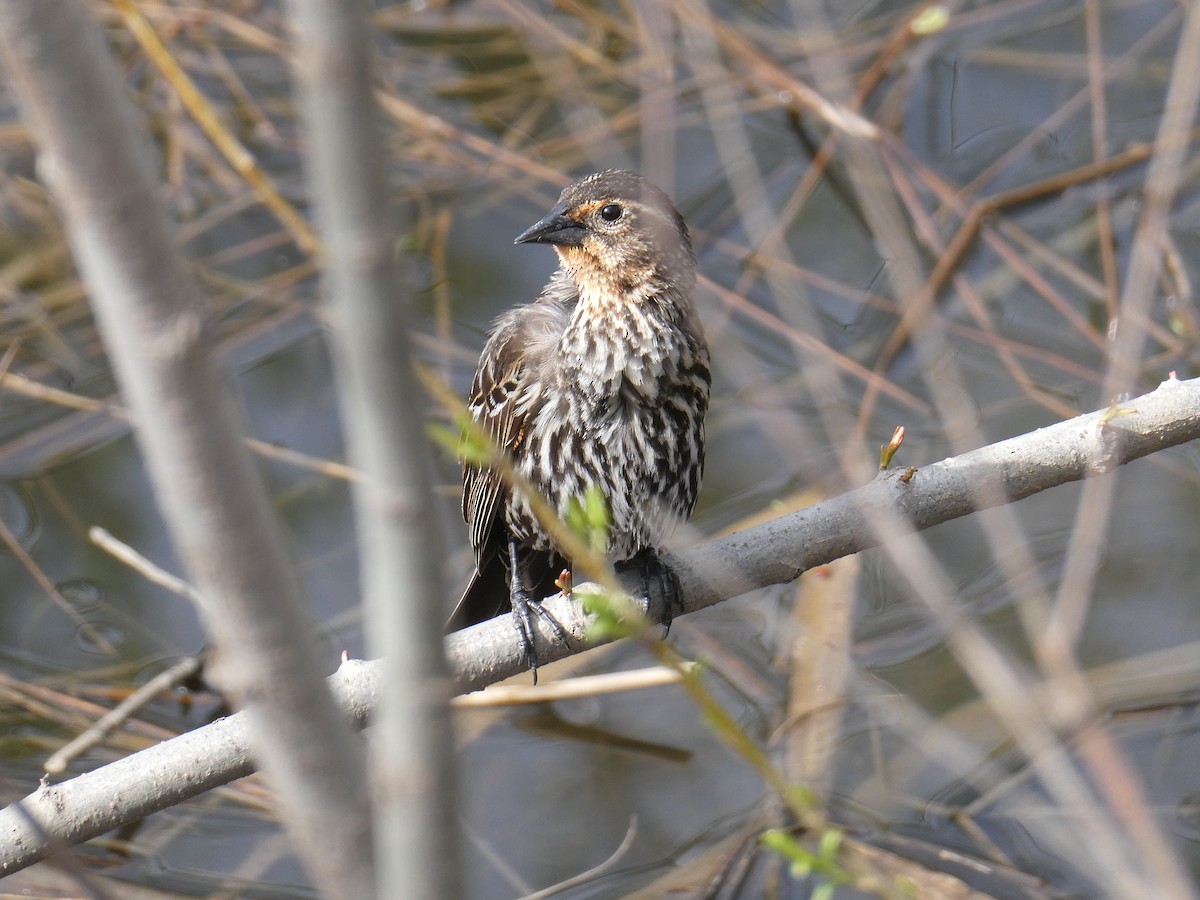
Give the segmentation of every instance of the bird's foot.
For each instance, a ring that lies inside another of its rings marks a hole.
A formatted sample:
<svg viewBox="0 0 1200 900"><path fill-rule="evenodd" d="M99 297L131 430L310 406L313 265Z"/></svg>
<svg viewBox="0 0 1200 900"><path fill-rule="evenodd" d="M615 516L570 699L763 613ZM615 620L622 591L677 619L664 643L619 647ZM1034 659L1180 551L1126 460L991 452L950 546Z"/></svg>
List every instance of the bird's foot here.
<svg viewBox="0 0 1200 900"><path fill-rule="evenodd" d="M650 613L661 610L661 619L665 629L664 638L668 634L675 615L684 610L681 585L675 572L660 559L656 550L648 547L638 552L635 556L621 564L618 568L622 571L635 572L640 580L641 591Z"/></svg>
<svg viewBox="0 0 1200 900"><path fill-rule="evenodd" d="M511 591L511 601L514 621L525 660L533 676L534 684L537 684L537 660L534 639L535 632L534 623L535 615L545 623L564 646L571 646L568 636L562 625L544 608L540 599L535 599L524 589Z"/></svg>

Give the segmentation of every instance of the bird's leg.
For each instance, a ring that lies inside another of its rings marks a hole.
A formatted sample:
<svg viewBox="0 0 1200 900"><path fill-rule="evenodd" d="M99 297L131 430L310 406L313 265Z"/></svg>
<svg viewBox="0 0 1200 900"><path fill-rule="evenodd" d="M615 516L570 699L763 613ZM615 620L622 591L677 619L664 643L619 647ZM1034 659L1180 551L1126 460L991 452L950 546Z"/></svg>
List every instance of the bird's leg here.
<svg viewBox="0 0 1200 900"><path fill-rule="evenodd" d="M662 609L662 621L665 628L664 637L668 634L675 615L683 611L683 603L682 592L678 577L671 568L662 561L653 547L645 547L633 557L621 564L621 570L636 572L641 582L642 594L647 603L648 611L652 612L656 609Z"/></svg>
<svg viewBox="0 0 1200 900"><path fill-rule="evenodd" d="M535 685L537 678L537 664L534 640L533 615L535 614L543 620L563 644L569 646L569 639L561 624L547 611L543 608L541 598L534 598L524 586L519 564L517 541L509 536L508 544L510 568L510 597L514 620L525 659L533 675Z"/></svg>

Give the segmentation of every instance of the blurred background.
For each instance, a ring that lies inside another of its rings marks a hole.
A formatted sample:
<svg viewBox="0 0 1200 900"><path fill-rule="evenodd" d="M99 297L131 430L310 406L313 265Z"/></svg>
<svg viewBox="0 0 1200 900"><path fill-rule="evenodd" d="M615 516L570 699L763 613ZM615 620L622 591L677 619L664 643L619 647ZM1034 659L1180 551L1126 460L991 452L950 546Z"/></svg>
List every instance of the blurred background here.
<svg viewBox="0 0 1200 900"><path fill-rule="evenodd" d="M697 296L715 366L707 467L697 515L671 544L677 548L864 483L897 424L907 432L894 466L917 466L1110 404L1103 385L1155 138L1172 78L1200 78L1200 60L1177 54L1189 7L1167 0L954 3L670 0L415 0L369 4L396 200L416 205L417 352L464 396L491 320L509 306L535 297L556 263L549 249L512 244L574 177L611 166L638 169L669 192L690 224L702 274ZM1109 479L1098 500L1070 484L677 621L669 638L683 656L703 660L716 697L793 779L815 787L828 817L926 873L943 870L996 897L1126 894L1130 883L1193 886L1200 865L1200 669L1200 452L1191 444L1133 464ZM113 558L87 536L98 525L167 570L183 574L161 521L29 137L6 86L0 87L0 801L11 802L35 788L45 758L141 683L206 645L193 605ZM459 711L464 848L470 897L522 896L598 870L561 888L560 896L597 897L721 888L727 896L807 896L812 886L754 843L779 810L757 774L710 729L681 689L660 688L515 709ZM326 667L363 652L353 519L334 394L314 261L207 138L107 0L90 3L160 151L161 180L221 352L328 649ZM279 2L146 0L137 4L219 116L291 205L308 214L288 26ZM303 897L313 893L254 776L75 850L81 861L129 884L178 896ZM1188 150L1162 246L1164 273L1147 315L1133 394L1198 372L1195 282L1200 273L1200 156ZM221 697L181 687L71 766L78 773L224 713ZM454 459L436 450L448 583L461 588L471 568ZM618 644L549 667L542 678L645 667L653 661L638 645ZM926 559L927 583L900 574L897 558ZM989 665L965 651L964 634L986 637ZM1045 727L1014 734L1021 717Z"/></svg>

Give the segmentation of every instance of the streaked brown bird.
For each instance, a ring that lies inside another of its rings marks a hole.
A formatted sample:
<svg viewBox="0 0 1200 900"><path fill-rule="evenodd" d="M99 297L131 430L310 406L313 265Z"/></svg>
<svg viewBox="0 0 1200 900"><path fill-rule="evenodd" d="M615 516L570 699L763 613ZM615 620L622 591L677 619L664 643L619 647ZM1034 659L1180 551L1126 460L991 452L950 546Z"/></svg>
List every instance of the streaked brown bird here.
<svg viewBox="0 0 1200 900"><path fill-rule="evenodd" d="M709 353L692 300L696 266L687 226L667 195L633 171L611 170L588 176L568 186L548 214L518 237L515 242L552 244L560 264L537 300L510 310L497 320L480 358L469 402L470 413L522 474L563 515L570 501L596 484L607 500L611 520L607 549L610 559L640 566L647 589L653 574L664 584L675 584L654 550L675 524L688 518L695 506L704 464L704 422L710 394ZM542 615L562 638L562 630L541 610L540 600L556 592L555 578L569 560L537 521L520 491L511 491L495 470L465 462L463 511L478 568L450 621L451 631L491 618L511 607L528 662L534 666L532 615Z"/></svg>

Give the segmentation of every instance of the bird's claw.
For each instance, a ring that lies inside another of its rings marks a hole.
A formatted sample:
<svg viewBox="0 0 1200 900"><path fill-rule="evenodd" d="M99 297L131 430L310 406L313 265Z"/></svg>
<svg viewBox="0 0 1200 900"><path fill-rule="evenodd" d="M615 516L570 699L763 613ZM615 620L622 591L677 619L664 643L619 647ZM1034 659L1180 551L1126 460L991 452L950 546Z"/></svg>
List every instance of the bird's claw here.
<svg viewBox="0 0 1200 900"><path fill-rule="evenodd" d="M514 624L516 628L524 659L533 676L534 684L537 684L537 661L534 637L536 631L533 620L535 615L542 620L562 644L569 647L570 643L566 630L543 606L541 600L534 599L526 590L512 590L511 597Z"/></svg>
<svg viewBox="0 0 1200 900"><path fill-rule="evenodd" d="M675 572L661 560L654 548L645 548L628 561L622 568L636 572L640 580L641 592L647 604L647 609L652 613L657 610L661 610L661 620L664 627L664 638L668 635L674 616L684 610L681 585Z"/></svg>

